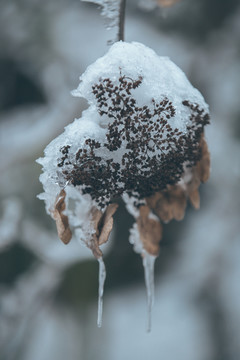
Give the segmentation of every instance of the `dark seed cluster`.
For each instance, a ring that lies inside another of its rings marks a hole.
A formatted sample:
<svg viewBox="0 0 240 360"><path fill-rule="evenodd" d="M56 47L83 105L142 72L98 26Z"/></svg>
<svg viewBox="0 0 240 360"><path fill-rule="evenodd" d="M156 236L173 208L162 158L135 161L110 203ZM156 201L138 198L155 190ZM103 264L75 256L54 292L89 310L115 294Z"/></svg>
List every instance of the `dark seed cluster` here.
<svg viewBox="0 0 240 360"><path fill-rule="evenodd" d="M70 165L70 162L68 161L68 157L70 146L71 145L67 145L60 148L60 153L61 151L62 156L59 163L58 162L58 167L63 167L65 165Z"/></svg>
<svg viewBox="0 0 240 360"><path fill-rule="evenodd" d="M66 180L74 186L83 185L83 193L89 193L100 207L104 207L114 198L125 192L136 197L140 200L162 190L168 185L174 184L180 180L184 165L193 166L201 157L199 142L204 126L209 123L209 115L196 104L192 104L187 100L183 101L183 105L189 108L190 112L189 124L187 128L187 134L182 133L179 129L171 127L169 121L175 114L175 109L171 101L166 96L159 103L153 99L150 105L139 106L133 94L135 89L142 85L142 76L136 80L123 75L120 68L120 74L117 85L110 78L100 79L98 83L92 86L92 92L96 99L99 115L110 119L106 134L106 142L102 144L93 139L86 139L84 147L77 151L74 161L69 160L70 145L67 145L60 149L62 155L57 166L65 168L62 172ZM104 148L113 153L121 149L125 149L121 164L115 161L114 156L107 160L97 155L97 151Z"/></svg>

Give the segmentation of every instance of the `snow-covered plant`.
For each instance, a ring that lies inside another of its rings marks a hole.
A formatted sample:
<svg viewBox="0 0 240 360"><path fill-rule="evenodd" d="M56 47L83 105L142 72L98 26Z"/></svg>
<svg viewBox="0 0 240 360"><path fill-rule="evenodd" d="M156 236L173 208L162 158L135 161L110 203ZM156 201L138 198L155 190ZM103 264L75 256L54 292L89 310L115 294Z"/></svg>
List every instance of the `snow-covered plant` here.
<svg viewBox="0 0 240 360"><path fill-rule="evenodd" d="M159 245L162 235L161 221L167 222L173 219L182 220L188 197L195 208L199 208L199 199L198 188L201 182L205 182L209 175L209 155L204 136L204 126L209 123L208 107L200 93L191 85L182 71L166 57L160 57L152 50L140 43L119 41L110 48L107 54L88 67L80 79L80 84L72 95L86 98L90 107L82 113L82 117L66 127L64 132L50 143L45 150L45 157L37 161L44 167L40 178L45 191L39 197L45 201L47 211L56 221L59 238L66 244L73 238L79 240L92 250L100 265L99 280L99 312L98 325L101 325L102 302L103 286L106 274L100 247L107 241L113 226L113 216L117 209L117 200L122 197L128 210L137 220L131 231L130 239L135 251L142 255L148 296L149 315L153 300L153 272L154 262L159 252Z"/></svg>

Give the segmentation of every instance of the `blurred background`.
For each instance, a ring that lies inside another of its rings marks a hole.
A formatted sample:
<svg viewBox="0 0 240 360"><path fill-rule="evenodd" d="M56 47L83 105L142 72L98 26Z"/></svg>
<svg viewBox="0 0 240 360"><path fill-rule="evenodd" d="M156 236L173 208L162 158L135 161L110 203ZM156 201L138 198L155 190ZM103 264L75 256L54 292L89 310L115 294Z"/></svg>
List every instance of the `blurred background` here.
<svg viewBox="0 0 240 360"><path fill-rule="evenodd" d="M66 247L58 240L54 223L45 212L44 203L35 197L43 190L38 179L42 169L34 161L43 154L43 148L88 106L85 101L71 96L70 91L78 86L80 74L108 49L107 41L116 37L116 29L108 30L97 6L77 0L1 0L0 5L0 310L0 360L48 360L52 359L111 360L133 359L200 360L240 360L240 228L239 224L240 190L240 6L239 0L182 0L169 9L157 8L147 11L139 6L139 0L128 0L126 16L126 41L139 41L152 48L160 55L170 57L186 74L194 86L200 90L211 107L211 123L206 132L211 153L212 169L210 181L201 187L201 209L197 212L188 207L184 221L165 224L160 256L156 263L156 290L151 333L146 333L147 306L142 261L128 242L129 232L134 220L121 205L115 217L116 222L110 244L104 249L107 274L105 286L103 324L101 329L97 329L98 264L89 250L73 242Z"/></svg>

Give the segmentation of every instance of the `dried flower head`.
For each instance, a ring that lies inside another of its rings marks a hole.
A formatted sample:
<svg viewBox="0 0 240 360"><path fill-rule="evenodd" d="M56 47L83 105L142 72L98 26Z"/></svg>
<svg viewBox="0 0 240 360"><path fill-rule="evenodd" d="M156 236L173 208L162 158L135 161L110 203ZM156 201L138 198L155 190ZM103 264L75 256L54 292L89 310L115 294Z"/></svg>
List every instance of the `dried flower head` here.
<svg viewBox="0 0 240 360"><path fill-rule="evenodd" d="M45 200L47 210L56 221L59 236L65 244L69 242L72 234L83 241L92 251L96 258L102 259L101 245L107 241L113 225L113 215L117 208L116 199L122 197L128 209L136 217L136 223L131 231L130 239L136 251L143 255L145 268L151 268L148 256L155 258L158 254L162 231L160 220L167 222L174 218L179 220L183 218L188 197L195 208L199 207L198 187L200 183L207 180L209 173L209 155L204 137L204 126L209 123L208 107L200 93L190 84L182 71L167 58L159 57L150 49L138 43L130 43L118 42L112 46L108 53L90 66L82 76L80 84L74 95L84 97L89 101L89 108L83 113L82 118L67 126L64 133L50 143L45 151L45 158L38 160L43 166L43 173L40 178L46 191L40 197Z"/></svg>

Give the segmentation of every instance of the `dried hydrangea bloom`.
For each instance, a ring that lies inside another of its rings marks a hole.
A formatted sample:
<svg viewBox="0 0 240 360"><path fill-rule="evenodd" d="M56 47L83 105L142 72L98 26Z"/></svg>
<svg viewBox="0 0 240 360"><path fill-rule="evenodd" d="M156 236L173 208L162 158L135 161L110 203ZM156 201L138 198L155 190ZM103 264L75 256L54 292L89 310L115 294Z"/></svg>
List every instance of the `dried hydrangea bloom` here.
<svg viewBox="0 0 240 360"><path fill-rule="evenodd" d="M183 217L188 196L194 207L199 208L198 188L200 183L207 180L209 169L209 155L203 133L205 125L209 123L208 107L200 93L191 85L182 71L166 57L159 57L150 49L139 43L118 42L111 47L107 54L90 66L80 78L80 84L73 94L87 99L89 107L83 114L81 119L77 119L65 128L64 133L51 142L45 150L45 157L38 161L43 167L43 173L40 178L45 192L39 196L45 200L47 212L56 220L59 237L67 244L73 236L85 243L99 260L103 269L100 246L107 241L113 225L113 215L117 208L116 199L122 197L129 211L136 219L136 223L131 231L130 240L135 250L143 256L146 282L149 296L149 310L151 309L153 288L153 269L154 259L158 254L162 231L160 220L166 222L174 218L180 221Z"/></svg>

